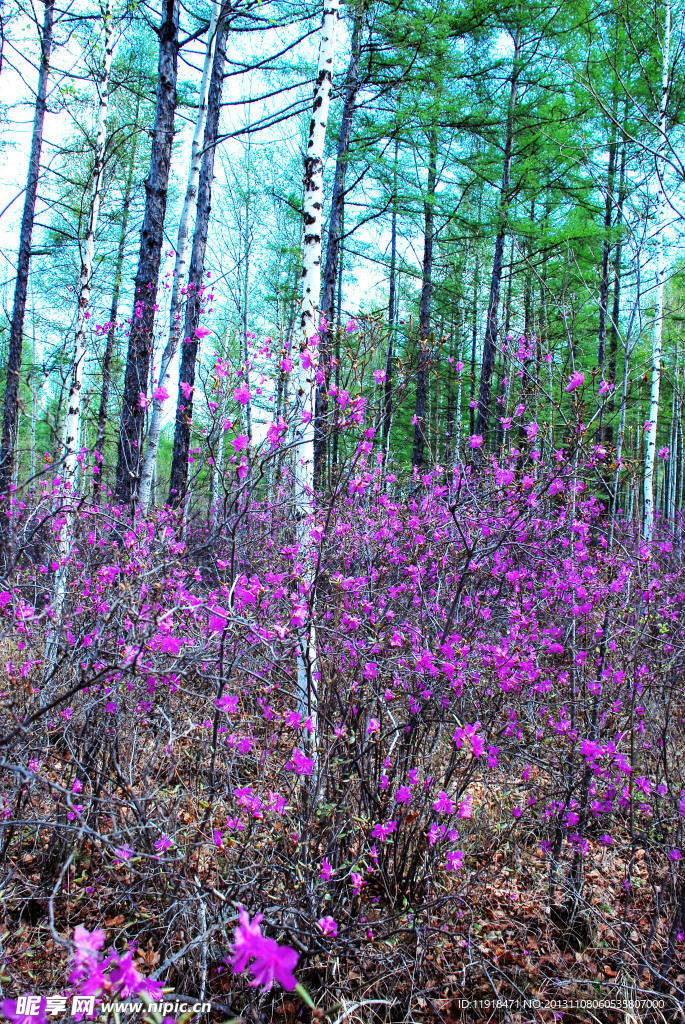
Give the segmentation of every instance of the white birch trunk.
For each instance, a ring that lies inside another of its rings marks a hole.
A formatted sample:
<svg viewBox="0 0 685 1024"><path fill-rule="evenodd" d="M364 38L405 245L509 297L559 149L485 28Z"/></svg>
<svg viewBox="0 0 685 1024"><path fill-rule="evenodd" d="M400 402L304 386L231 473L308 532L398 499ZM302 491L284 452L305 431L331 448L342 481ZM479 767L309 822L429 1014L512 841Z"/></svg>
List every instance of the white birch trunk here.
<svg viewBox="0 0 685 1024"><path fill-rule="evenodd" d="M86 326L92 281L95 235L98 224L102 193L106 136L106 120L109 103L109 82L113 51L112 10L111 0L106 0L106 7L102 12L104 35L104 52L99 89L99 101L93 161L93 184L87 228L82 253L75 334L74 353L63 438L64 445L62 473L66 510L57 541L59 566L56 574L52 605L56 642L65 592L74 514L74 498L77 488L77 458L80 445L83 371L86 352Z"/></svg>
<svg viewBox="0 0 685 1024"><path fill-rule="evenodd" d="M179 224L170 308L169 336L162 355L158 384L159 388L166 390L171 381L171 364L179 346L182 324L183 289L186 281L191 234L190 230L191 220L196 209L198 185L202 159L204 134L207 114L208 98L216 41L218 21L221 7L219 0L214 0L210 22L193 139L187 187ZM139 487L138 500L141 513L145 514L149 505L152 480L156 464L162 425L165 398L153 398L151 419L146 450Z"/></svg>
<svg viewBox="0 0 685 1024"><path fill-rule="evenodd" d="M318 337L318 311L321 283L321 251L323 192L323 156L330 102L336 27L339 15L339 0L324 0L317 75L307 151L304 161L304 202L303 289L300 338L294 353L298 360L294 375L296 379L295 446L294 471L296 511L296 533L302 561L309 561L312 556L309 534L314 510L313 470L314 464L314 423ZM314 620L312 615L298 643L298 693L301 712L311 717L314 726L313 739L315 748L318 734L316 699L313 684L317 655L317 641ZM310 577L310 601L313 581Z"/></svg>
<svg viewBox="0 0 685 1024"><path fill-rule="evenodd" d="M654 523L654 473L659 409L662 347L665 268L664 249L664 239L667 211L664 176L667 143L666 118L669 88L670 39L671 27L671 6L668 0L665 18L664 38L662 50L662 81L659 114L659 138L656 161L657 185L656 270L655 316L652 360L649 423L646 439L644 478L644 517L643 536L647 542L651 541Z"/></svg>

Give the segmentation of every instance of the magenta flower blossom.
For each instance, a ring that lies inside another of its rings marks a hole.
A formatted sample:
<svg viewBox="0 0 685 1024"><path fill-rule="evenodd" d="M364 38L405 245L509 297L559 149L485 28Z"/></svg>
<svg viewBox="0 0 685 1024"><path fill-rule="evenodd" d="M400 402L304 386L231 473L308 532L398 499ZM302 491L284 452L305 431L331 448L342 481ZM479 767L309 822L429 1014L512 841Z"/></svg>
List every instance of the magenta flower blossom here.
<svg viewBox="0 0 685 1024"><path fill-rule="evenodd" d="M454 742L459 750L461 747L470 748L474 757L479 758L485 753L485 745L483 740L478 731L480 728L480 722L476 721L473 725L466 723L462 726L458 727L453 736Z"/></svg>
<svg viewBox="0 0 685 1024"><path fill-rule="evenodd" d="M249 967L254 979L248 984L254 987L259 986L268 991L276 981L288 991L295 990L297 983L293 971L299 957L295 950L288 946L279 946L276 941L263 935L261 928L262 915L257 913L251 922L248 912L242 909L239 914L240 925L234 930L234 941L231 954L226 960L233 968L234 973L243 973Z"/></svg>
<svg viewBox="0 0 685 1024"><path fill-rule="evenodd" d="M473 809L470 796L467 796L464 800L460 802L458 809L458 817L463 819L472 818L473 814Z"/></svg>
<svg viewBox="0 0 685 1024"><path fill-rule="evenodd" d="M90 932L84 927L79 925L75 928L73 937L76 950L74 957L76 966L80 966L93 960L98 958L98 953L103 947L105 940L105 932L100 929Z"/></svg>
<svg viewBox="0 0 685 1024"><path fill-rule="evenodd" d="M583 385L585 378L583 371L577 371L572 374L566 387L566 392L570 392Z"/></svg>
<svg viewBox="0 0 685 1024"><path fill-rule="evenodd" d="M29 994L20 996L17 1000L6 999L1 1002L2 1015L13 1024L47 1024L48 1020L46 997Z"/></svg>
<svg viewBox="0 0 685 1024"><path fill-rule="evenodd" d="M397 803L402 803L409 804L411 801L411 790L406 786L400 786L395 795L395 799Z"/></svg>
<svg viewBox="0 0 685 1024"><path fill-rule="evenodd" d="M338 931L338 926L336 921L329 915L318 920L317 924L321 929L324 935L333 937L333 938L337 937Z"/></svg>
<svg viewBox="0 0 685 1024"><path fill-rule="evenodd" d="M298 749L296 749L293 754L291 765L297 775L312 775L314 764L314 758L309 758Z"/></svg>
<svg viewBox="0 0 685 1024"><path fill-rule="evenodd" d="M377 719L371 718L369 721L367 728L367 734L370 735L374 733L378 733L380 730L380 723Z"/></svg>
<svg viewBox="0 0 685 1024"><path fill-rule="evenodd" d="M239 387L235 389L233 394L234 400L240 403L241 405L246 406L252 397L250 390L247 383L243 383Z"/></svg>
<svg viewBox="0 0 685 1024"><path fill-rule="evenodd" d="M152 395L153 400L160 402L163 402L169 399L170 395L164 386L159 386L153 390Z"/></svg>
<svg viewBox="0 0 685 1024"><path fill-rule="evenodd" d="M438 798L433 802L433 807L436 812L442 814L450 814L454 813L455 807L454 802L450 799L445 791L440 791L438 794Z"/></svg>
<svg viewBox="0 0 685 1024"><path fill-rule="evenodd" d="M469 439L469 444L472 449L477 449L483 447L483 440L484 440L482 435L472 435Z"/></svg>
<svg viewBox="0 0 685 1024"><path fill-rule="evenodd" d="M154 846L158 854L162 854L173 845L172 843L166 834L163 834L160 839L155 842Z"/></svg>
<svg viewBox="0 0 685 1024"><path fill-rule="evenodd" d="M247 449L249 445L249 436L240 434L231 443L233 446L236 453Z"/></svg>
<svg viewBox="0 0 685 1024"><path fill-rule="evenodd" d="M460 850L448 852L447 856L446 869L449 870L459 870L463 865L464 852Z"/></svg>
<svg viewBox="0 0 685 1024"><path fill-rule="evenodd" d="M153 999L161 998L163 991L162 983L145 978L136 968L133 963L133 954L129 953L117 961L116 965L109 975L109 980L118 988L120 996L127 997L144 991Z"/></svg>

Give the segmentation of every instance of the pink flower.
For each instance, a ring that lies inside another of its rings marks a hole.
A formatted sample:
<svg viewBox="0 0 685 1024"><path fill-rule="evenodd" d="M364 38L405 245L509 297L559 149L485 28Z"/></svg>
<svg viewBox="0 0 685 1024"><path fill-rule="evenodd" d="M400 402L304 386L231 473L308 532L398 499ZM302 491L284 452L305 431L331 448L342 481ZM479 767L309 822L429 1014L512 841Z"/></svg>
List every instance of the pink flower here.
<svg viewBox="0 0 685 1024"><path fill-rule="evenodd" d="M367 728L367 734L370 735L374 733L378 733L380 730L380 723L378 720L371 718L369 721Z"/></svg>
<svg viewBox="0 0 685 1024"><path fill-rule="evenodd" d="M455 365L455 371L459 373L463 371L465 365L463 361L458 361Z"/></svg>
<svg viewBox="0 0 685 1024"><path fill-rule="evenodd" d="M613 390L613 385L606 381L602 380L599 386L599 395L603 396L607 394Z"/></svg>
<svg viewBox="0 0 685 1024"><path fill-rule="evenodd" d="M670 455L670 450L669 446L663 446L658 452L658 458L667 460Z"/></svg>
<svg viewBox="0 0 685 1024"><path fill-rule="evenodd" d="M163 853L173 845L166 834L163 834L161 838L153 844L159 855Z"/></svg>
<svg viewBox="0 0 685 1024"><path fill-rule="evenodd" d="M229 612L224 610L219 606L214 606L211 610L208 623L209 630L212 632L221 632L226 628L229 616Z"/></svg>
<svg viewBox="0 0 685 1024"><path fill-rule="evenodd" d="M584 373L580 371L577 371L572 374L566 387L566 392L570 392L581 386L584 382L585 378Z"/></svg>
<svg viewBox="0 0 685 1024"><path fill-rule="evenodd" d="M209 335L211 331L206 327L201 325L196 328L194 332L195 336L198 340L201 340Z"/></svg>
<svg viewBox="0 0 685 1024"><path fill-rule="evenodd" d="M470 748L474 757L479 758L485 751L485 746L482 738L477 731L480 729L480 722L476 721L473 725L466 723L462 726L458 727L454 734L453 738L458 749L462 747Z"/></svg>
<svg viewBox="0 0 685 1024"><path fill-rule="evenodd" d="M452 800L448 796L445 791L440 791L438 794L438 798L433 802L433 807L436 812L443 814L451 814L454 812L455 806Z"/></svg>
<svg viewBox="0 0 685 1024"><path fill-rule="evenodd" d="M142 391L139 394L139 404L138 402L139 407L143 409L147 409L150 403L146 395Z"/></svg>
<svg viewBox="0 0 685 1024"><path fill-rule="evenodd" d="M75 957L75 962L78 967L97 958L98 951L103 947L105 940L105 932L99 928L90 933L85 927L79 925L75 927L73 939L76 948ZM116 851L118 856L121 851Z"/></svg>
<svg viewBox="0 0 685 1024"><path fill-rule="evenodd" d="M190 383L186 381L181 381L179 386L186 400L190 400L191 397L194 391L194 386L190 385Z"/></svg>
<svg viewBox="0 0 685 1024"><path fill-rule="evenodd" d="M287 429L287 424L281 415L277 424L273 422L270 423L267 430L266 437L272 448L278 445L282 436Z"/></svg>
<svg viewBox="0 0 685 1024"><path fill-rule="evenodd" d="M249 445L249 436L240 434L231 442L233 446L236 453L247 449Z"/></svg>
<svg viewBox="0 0 685 1024"><path fill-rule="evenodd" d="M47 1024L48 1020L46 1009L46 998L36 995L29 994L20 996L17 1000L4 999L1 1005L3 1016L14 1024Z"/></svg>
<svg viewBox="0 0 685 1024"><path fill-rule="evenodd" d="M291 625L298 627L303 626L308 616L308 610L306 605L301 605L294 608L290 618Z"/></svg>
<svg viewBox="0 0 685 1024"><path fill-rule="evenodd" d="M472 435L469 439L469 444L472 449L477 449L483 446L483 435Z"/></svg>
<svg viewBox="0 0 685 1024"><path fill-rule="evenodd" d="M395 795L395 799L397 803L402 803L409 804L411 801L411 790L406 786L400 786Z"/></svg>
<svg viewBox="0 0 685 1024"><path fill-rule="evenodd" d="M215 706L229 715L235 714L238 708L239 698L237 695L225 695L215 701Z"/></svg>
<svg viewBox="0 0 685 1024"><path fill-rule="evenodd" d="M170 398L169 394L164 386L160 386L152 391L152 397L154 401L163 402Z"/></svg>
<svg viewBox="0 0 685 1024"><path fill-rule="evenodd" d="M252 397L250 390L246 382L244 383L234 390L233 396L235 401L239 402L241 405L246 406Z"/></svg>
<svg viewBox="0 0 685 1024"><path fill-rule="evenodd" d="M288 991L294 990L297 984L293 971L299 956L290 946L279 946L275 940L263 936L260 924L263 915L257 914L251 923L248 912L242 909L239 914L240 925L234 930L234 942L231 955L227 960L232 966L234 973L242 973L247 969L249 961L253 960L250 969L254 980L249 984L254 987L260 986L266 990L270 990L275 981L282 985Z"/></svg>
<svg viewBox="0 0 685 1024"><path fill-rule="evenodd" d="M352 318L347 322L346 328L348 333L352 333L358 329L358 325L354 318Z"/></svg>
<svg viewBox="0 0 685 1024"><path fill-rule="evenodd" d="M324 935L335 938L338 933L338 926L336 921L329 915L318 920L317 923Z"/></svg>
<svg viewBox="0 0 685 1024"><path fill-rule="evenodd" d="M448 852L447 856L446 869L449 870L459 870L463 865L464 852L460 850Z"/></svg>
<svg viewBox="0 0 685 1024"><path fill-rule="evenodd" d="M293 754L292 762L291 762L293 769L297 775L312 775L314 764L314 758L308 758L298 749L296 749Z"/></svg>
<svg viewBox="0 0 685 1024"><path fill-rule="evenodd" d="M326 857L322 863L322 867L320 872L320 876L323 880L328 881L333 874L333 869Z"/></svg>
<svg viewBox="0 0 685 1024"><path fill-rule="evenodd" d="M473 810L471 802L471 797L467 796L459 805L458 810L458 817L461 819L470 819L473 815Z"/></svg>

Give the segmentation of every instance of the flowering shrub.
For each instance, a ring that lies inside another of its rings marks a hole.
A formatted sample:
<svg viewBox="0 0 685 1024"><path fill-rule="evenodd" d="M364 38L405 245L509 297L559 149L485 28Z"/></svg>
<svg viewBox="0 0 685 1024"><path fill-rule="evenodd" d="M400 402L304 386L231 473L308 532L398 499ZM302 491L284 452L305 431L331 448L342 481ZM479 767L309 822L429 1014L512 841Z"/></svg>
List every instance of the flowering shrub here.
<svg viewBox="0 0 685 1024"><path fill-rule="evenodd" d="M300 979L318 1006L369 998L370 1020L418 1019L449 1008L458 984L486 996L495 970L500 992L553 993L599 973L680 998L685 902L682 860L685 796L682 632L685 578L672 537L664 528L647 547L628 521L609 522L606 508L592 490L599 454L578 446L538 460L538 424L522 429L524 451L425 472L409 492L393 489L360 395L343 400L351 449L333 501L314 504L306 530L297 530L285 448L286 427L274 426L257 453L239 433L232 445L247 461L233 464L219 523L161 508L144 519L111 503L80 506L60 623L52 609L53 546L62 521L60 478L47 485L35 509L14 510L14 534L29 539L0 596L6 691L1 695L3 850L10 868L3 911L8 955L19 958L32 927L52 922L53 938L41 952L46 990L65 968L60 937L75 929L76 958L69 982L83 992L154 993L160 986L209 997L221 1012L240 1012L256 1000L274 1019ZM571 377L578 412L583 373ZM231 950L225 928L238 917ZM113 945L103 956L104 927Z"/></svg>

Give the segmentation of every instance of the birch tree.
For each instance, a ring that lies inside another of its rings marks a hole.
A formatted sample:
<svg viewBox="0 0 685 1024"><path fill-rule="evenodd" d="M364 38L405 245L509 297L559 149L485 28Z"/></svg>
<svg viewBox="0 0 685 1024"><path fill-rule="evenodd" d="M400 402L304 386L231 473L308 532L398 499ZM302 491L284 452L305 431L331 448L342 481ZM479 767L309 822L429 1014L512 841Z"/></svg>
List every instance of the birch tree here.
<svg viewBox="0 0 685 1024"><path fill-rule="evenodd" d="M296 511L296 534L301 556L305 560L311 544L309 530L314 510L314 420L318 357L318 307L321 284L321 250L323 195L323 158L330 103L336 27L339 15L339 0L324 0L317 73L307 149L304 159L303 260L302 282L303 288L297 383L296 423L294 432L295 454L294 478ZM311 716L316 736L316 695L314 685L316 658L316 636L313 613L312 577L309 581L310 610L298 650L298 699L302 712Z"/></svg>
<svg viewBox="0 0 685 1024"><path fill-rule="evenodd" d="M664 255L664 236L667 214L667 204L664 178L668 141L666 121L670 80L671 3L667 0L662 49L662 73L658 128L659 134L656 156L656 284L649 417L645 440L644 497L644 513L643 536L648 543L652 537L654 521L654 474L660 393L664 303L665 262Z"/></svg>
<svg viewBox="0 0 685 1024"><path fill-rule="evenodd" d="M95 239L102 198L106 142L106 121L109 104L109 87L113 50L112 1L107 0L102 13L104 36L104 53L98 91L98 111L93 156L92 187L87 226L83 245L79 280L73 360L63 438L63 465L62 474L66 505L58 537L59 567L57 571L52 605L55 627L58 630L66 587L67 572L73 529L74 506L77 489L78 452L80 443L83 375L86 352L86 326L92 285Z"/></svg>
<svg viewBox="0 0 685 1024"><path fill-rule="evenodd" d="M138 496L140 511L146 513L149 504L152 480L157 460L165 403L169 397L167 387L171 380L171 365L179 346L188 259L191 238L190 225L197 207L198 187L203 150L203 141L207 117L208 99L215 49L220 7L219 0L214 0L209 28L194 131L186 193L179 223L170 308L169 336L162 357L157 388L152 397L153 408Z"/></svg>

